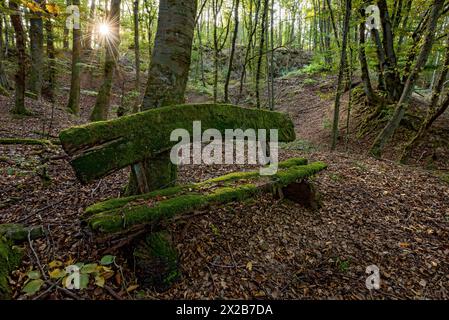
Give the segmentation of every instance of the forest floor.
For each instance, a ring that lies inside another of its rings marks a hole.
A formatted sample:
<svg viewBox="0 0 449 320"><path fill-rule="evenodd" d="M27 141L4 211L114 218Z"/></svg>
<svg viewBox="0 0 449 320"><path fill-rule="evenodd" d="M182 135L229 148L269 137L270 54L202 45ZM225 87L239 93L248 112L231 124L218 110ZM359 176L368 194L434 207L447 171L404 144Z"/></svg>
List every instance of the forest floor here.
<svg viewBox="0 0 449 320"><path fill-rule="evenodd" d="M160 293L138 287L130 262L119 250L112 271L116 274L107 280L104 289L91 284L86 290L69 292L58 288L44 288L37 295L30 297L21 292L29 269L49 271L56 260L69 264L76 262L98 263L105 252L105 245L95 242L81 231L79 216L87 206L106 198L119 196L129 174L128 168L84 187L77 180L62 150L57 146L49 149L38 146L0 145L0 223L20 222L29 225L44 225L48 233L46 237L28 243L27 254L20 269L12 273L11 280L15 299L173 299L225 298L246 299L449 299L449 183L442 178L448 169L447 147L430 148L433 142L418 150L413 165L399 165L394 161L408 132L400 130L383 160L375 160L365 154L373 135L357 140L356 133L357 114L353 119L347 146L342 141L337 152L329 152L330 129L329 124L335 81L333 76L317 75L280 79L276 81L278 110L290 113L294 122L299 140L280 150L280 158L304 156L311 160L323 160L330 167L313 179L322 197L323 205L318 211L311 211L287 200L274 199L271 195L262 195L250 201L224 206L168 224L181 255L182 277L171 289ZM35 113L30 118L9 115L13 100L0 96L0 137L28 137L39 138L43 128L48 132L52 109L50 103L27 100L27 107ZM82 92L80 118L70 115L63 108L67 94L63 91L55 105L50 135L56 137L61 129L86 122L95 98L90 92ZM199 181L231 171L243 170L236 166L205 166L191 165L180 168L180 182ZM374 264L380 268L381 289L369 291L365 285L366 267ZM444 117L436 126L436 131L447 130L436 138L447 142L448 118ZM204 101L209 98L190 92L189 101ZM346 121L343 107L342 124Z"/></svg>

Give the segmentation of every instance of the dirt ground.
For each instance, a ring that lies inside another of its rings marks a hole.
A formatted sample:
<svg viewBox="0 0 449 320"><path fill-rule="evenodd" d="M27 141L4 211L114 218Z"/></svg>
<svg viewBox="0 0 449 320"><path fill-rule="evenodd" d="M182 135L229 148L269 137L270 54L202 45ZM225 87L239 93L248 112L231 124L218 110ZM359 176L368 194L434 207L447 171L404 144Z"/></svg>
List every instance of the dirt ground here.
<svg viewBox="0 0 449 320"><path fill-rule="evenodd" d="M280 151L281 158L301 156L326 162L330 168L316 176L313 180L322 196L322 208L314 212L287 200L274 199L271 195L260 196L253 200L214 208L168 224L181 255L182 278L171 288L161 293L138 287L131 265L123 251L113 252L117 262L111 267L113 276L107 279L103 288L90 283L86 290L70 291L46 284L37 295L29 296L21 292L29 270L51 271L51 261L98 263L111 244L100 243L82 232L79 216L87 206L104 199L120 195L129 175L128 168L84 187L78 182L62 150L58 146L48 149L38 146L0 145L0 223L20 222L29 225L44 225L48 236L27 244L26 256L20 269L12 273L11 280L15 299L197 299L203 298L266 299L449 299L449 184L441 179L441 174L447 173L447 147L432 148L432 141L417 151L411 166L399 165L394 160L407 132L400 130L383 161L367 157L366 151L372 136L356 139L357 117L351 118L351 129L347 146L342 141L337 152L328 152L330 131L326 122L332 112L334 77L312 76L313 81L297 78L277 80L277 109L291 114L300 143L289 145ZM54 106L46 102L27 101L27 107L35 113L32 117L20 117L9 115L13 100L0 96L0 137L39 137L43 129L55 138L61 129L86 122L95 98L84 92L81 99L81 114L79 118L65 112L64 106L67 93L63 89ZM191 166L180 168L180 182L198 181L242 168L234 166ZM374 264L380 268L381 286L379 290L368 290L365 285L366 267ZM447 130L435 138L445 141L449 120L445 116L436 126L436 132ZM209 99L190 92L189 101L204 101ZM342 124L346 121L343 107ZM115 95L113 104L120 98Z"/></svg>

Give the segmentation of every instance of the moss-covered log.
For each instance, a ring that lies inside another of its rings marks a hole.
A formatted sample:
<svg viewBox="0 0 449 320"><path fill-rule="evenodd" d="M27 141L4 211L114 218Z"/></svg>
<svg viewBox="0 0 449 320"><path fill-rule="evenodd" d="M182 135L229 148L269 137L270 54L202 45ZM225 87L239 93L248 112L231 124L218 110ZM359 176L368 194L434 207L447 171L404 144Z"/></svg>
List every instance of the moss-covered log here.
<svg viewBox="0 0 449 320"><path fill-rule="evenodd" d="M186 129L192 135L192 127L193 121L201 121L202 130L213 128L217 129L223 134L226 129L279 129L279 141L284 142L294 141L295 137L293 124L288 115L270 111L244 108L232 105L216 104L193 104L191 105L180 105L157 108L131 115L108 121L102 121L72 128L62 131L59 136L65 151L73 157L71 164L81 182L85 183L132 164L140 162L170 149L176 142L170 141L170 136L172 131L179 128Z"/></svg>
<svg viewBox="0 0 449 320"><path fill-rule="evenodd" d="M156 191L142 195L109 200L95 204L87 208L83 219L87 224L89 228L96 232L111 233L121 231L138 224L150 224L157 223L164 219L210 206L248 198L262 192L278 192L283 187L311 176L327 167L325 163L319 162L307 164L305 159L295 158L279 163L278 173L271 176L262 176L256 171L233 173L199 183L175 187Z"/></svg>

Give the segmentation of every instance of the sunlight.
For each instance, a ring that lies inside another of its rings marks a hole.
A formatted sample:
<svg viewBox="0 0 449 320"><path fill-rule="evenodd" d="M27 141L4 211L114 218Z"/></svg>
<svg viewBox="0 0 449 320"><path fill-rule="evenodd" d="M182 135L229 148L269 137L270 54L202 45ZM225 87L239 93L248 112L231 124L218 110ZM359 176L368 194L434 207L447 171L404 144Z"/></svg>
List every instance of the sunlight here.
<svg viewBox="0 0 449 320"><path fill-rule="evenodd" d="M111 30L108 24L104 23L102 23L98 26L99 32L103 37L106 37L110 35L111 31Z"/></svg>

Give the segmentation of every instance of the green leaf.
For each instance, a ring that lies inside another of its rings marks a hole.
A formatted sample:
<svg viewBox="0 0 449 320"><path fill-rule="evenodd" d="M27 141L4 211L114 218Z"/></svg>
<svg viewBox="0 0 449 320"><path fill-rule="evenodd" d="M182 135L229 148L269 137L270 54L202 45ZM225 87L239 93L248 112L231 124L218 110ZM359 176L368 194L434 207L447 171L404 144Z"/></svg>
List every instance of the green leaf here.
<svg viewBox="0 0 449 320"><path fill-rule="evenodd" d="M42 279L34 279L36 280L32 280L26 284L24 288L23 287L22 292L24 292L30 295L34 294L39 291L44 282Z"/></svg>
<svg viewBox="0 0 449 320"><path fill-rule="evenodd" d="M32 270L27 273L28 278L34 280L40 279L41 275L39 271L36 270Z"/></svg>
<svg viewBox="0 0 449 320"><path fill-rule="evenodd" d="M106 255L102 257L101 262L100 260L101 265L109 265L113 263L115 259L115 256L111 255Z"/></svg>
<svg viewBox="0 0 449 320"><path fill-rule="evenodd" d="M86 289L88 287L89 281L89 275L87 274L80 274L80 289Z"/></svg>
<svg viewBox="0 0 449 320"><path fill-rule="evenodd" d="M87 264L82 267L80 271L81 274L87 274L92 273L97 271L97 264L95 263L91 263L93 264Z"/></svg>

